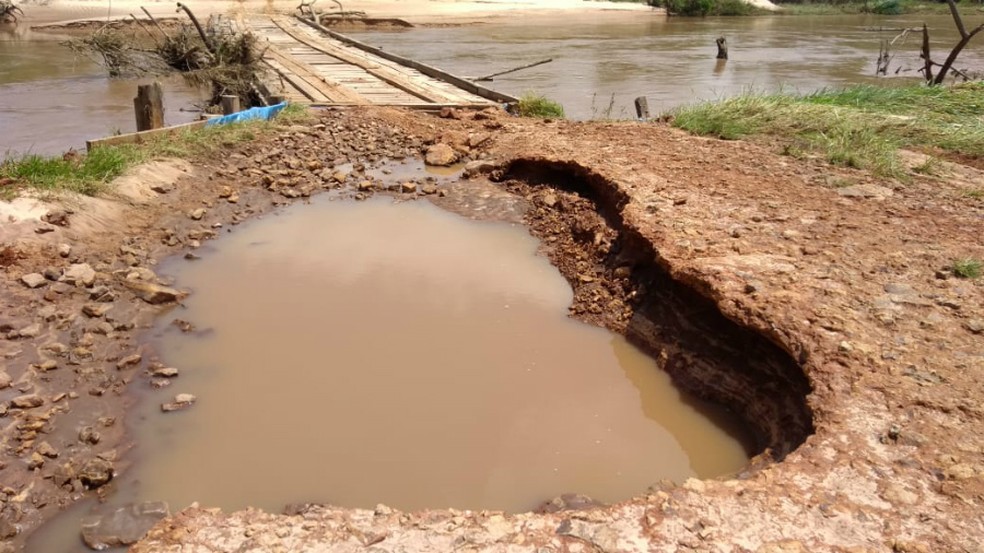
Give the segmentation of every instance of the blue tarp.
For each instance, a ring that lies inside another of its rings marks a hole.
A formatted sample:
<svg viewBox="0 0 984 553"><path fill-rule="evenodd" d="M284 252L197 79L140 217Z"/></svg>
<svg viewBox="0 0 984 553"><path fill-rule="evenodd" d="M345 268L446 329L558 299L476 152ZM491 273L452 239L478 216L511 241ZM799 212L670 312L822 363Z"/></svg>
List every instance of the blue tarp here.
<svg viewBox="0 0 984 553"><path fill-rule="evenodd" d="M206 122L206 126L210 126L218 124L226 124L251 120L256 119L262 119L269 120L287 106L287 102L283 102L272 106L262 107L256 107L232 114L210 119Z"/></svg>

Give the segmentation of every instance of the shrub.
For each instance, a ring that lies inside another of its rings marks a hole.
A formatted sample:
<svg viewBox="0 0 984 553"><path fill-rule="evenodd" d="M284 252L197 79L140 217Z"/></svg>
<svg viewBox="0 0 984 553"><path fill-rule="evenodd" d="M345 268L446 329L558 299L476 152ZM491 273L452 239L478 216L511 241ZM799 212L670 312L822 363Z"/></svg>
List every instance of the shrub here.
<svg viewBox="0 0 984 553"><path fill-rule="evenodd" d="M957 277L962 278L974 279L980 277L982 273L982 262L979 260L971 258L966 258L964 259L959 259L954 261L951 268L953 272Z"/></svg>

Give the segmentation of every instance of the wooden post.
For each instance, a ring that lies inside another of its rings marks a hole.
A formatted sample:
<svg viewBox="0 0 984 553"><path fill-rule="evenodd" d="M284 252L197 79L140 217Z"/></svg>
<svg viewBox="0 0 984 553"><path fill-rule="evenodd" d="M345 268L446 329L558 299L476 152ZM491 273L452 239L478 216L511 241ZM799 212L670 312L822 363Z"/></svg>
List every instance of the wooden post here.
<svg viewBox="0 0 984 553"><path fill-rule="evenodd" d="M240 100L238 96L234 95L221 95L221 103L223 115L229 115L241 111L240 106Z"/></svg>
<svg viewBox="0 0 984 553"><path fill-rule="evenodd" d="M648 106L648 99L644 96L640 96L642 97L637 97L634 101L637 114L638 118L642 120L650 120L650 114Z"/></svg>
<svg viewBox="0 0 984 553"><path fill-rule="evenodd" d="M728 49L725 37L722 36L716 39L717 49L718 47L717 59L728 60Z"/></svg>
<svg viewBox="0 0 984 553"><path fill-rule="evenodd" d="M164 126L163 90L159 81L148 85L139 85L137 95L134 99L134 104L136 119L136 127L138 132L143 131L157 129Z"/></svg>

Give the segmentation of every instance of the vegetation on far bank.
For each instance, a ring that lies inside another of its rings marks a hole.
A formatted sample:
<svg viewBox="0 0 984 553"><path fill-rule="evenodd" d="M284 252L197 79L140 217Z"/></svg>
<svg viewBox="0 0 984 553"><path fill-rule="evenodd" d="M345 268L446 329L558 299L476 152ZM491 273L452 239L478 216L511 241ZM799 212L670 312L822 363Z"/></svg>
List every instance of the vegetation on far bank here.
<svg viewBox="0 0 984 553"><path fill-rule="evenodd" d="M88 195L95 195L105 190L109 182L137 164L156 158L167 157L190 158L208 154L225 147L254 139L262 133L305 120L310 116L307 108L299 104L290 104L271 121L256 120L232 124L207 126L152 138L143 143L99 147L86 154L67 154L63 156L44 156L33 154L6 157L0 163L0 196L9 197L24 189L31 189L42 192L72 192Z"/></svg>
<svg viewBox="0 0 984 553"><path fill-rule="evenodd" d="M612 0L610 1L643 3L654 7L666 9L669 14L684 16L735 16L758 15L814 15L869 14L888 15L915 14L936 14L941 15L950 13L947 3L934 0L848 0L818 1L814 0L786 1L774 1L780 10L774 11L757 8L741 0ZM961 7L966 12L984 12L984 8L965 0Z"/></svg>
<svg viewBox="0 0 984 553"><path fill-rule="evenodd" d="M902 177L905 171L898 152L900 148L921 150L931 154L951 154L976 157L984 154L984 121L978 116L984 109L984 83L977 82L946 87L917 85L902 87L886 87L859 85L837 90L825 90L805 95L748 93L721 101L700 103L676 109L671 114L674 125L693 133L728 139L763 136L776 138L784 144L784 153L799 157L821 155L831 164L868 169L883 176Z"/></svg>
<svg viewBox="0 0 984 553"><path fill-rule="evenodd" d="M927 0L853 0L838 2L819 2L806 0L802 2L789 2L778 4L783 9L779 13L791 15L827 15L860 14L894 15L911 14L950 15L950 11L946 2ZM971 13L980 12L981 6L966 2L958 2L963 12Z"/></svg>

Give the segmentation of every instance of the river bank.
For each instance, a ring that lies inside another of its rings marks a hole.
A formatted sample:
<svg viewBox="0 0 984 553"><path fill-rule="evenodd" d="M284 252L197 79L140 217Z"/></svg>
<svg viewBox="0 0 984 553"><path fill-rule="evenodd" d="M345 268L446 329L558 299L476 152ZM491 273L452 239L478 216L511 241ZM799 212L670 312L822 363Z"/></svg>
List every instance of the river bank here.
<svg viewBox="0 0 984 553"><path fill-rule="evenodd" d="M569 0L537 0L533 2L521 2L516 0L470 1L428 0L387 0L380 2L365 0L356 0L344 3L346 11L364 11L373 17L405 19L415 24L471 24L528 16L545 16L560 14L578 17L597 15L654 11L649 7L640 3ZM145 7L154 17L175 17L173 3L156 1L119 0L109 4L93 0L54 0L43 4L24 4L25 16L20 19L25 25L38 25L70 21L128 17L130 13L140 14L140 8ZM284 0L248 0L244 1L209 0L195 3L192 7L198 16L206 17L211 14L234 16L248 12L265 11L290 14L297 6L296 2ZM317 6L329 12L329 6Z"/></svg>
<svg viewBox="0 0 984 553"><path fill-rule="evenodd" d="M744 549L750 551L975 551L984 471L984 413L980 408L982 281L959 278L948 269L956 258L982 258L983 205L964 191L982 178L974 169L948 165L946 175L913 174L905 186L893 179L776 154L771 146L693 137L660 124L520 120L492 112L448 118L383 109L326 112L313 124L289 126L193 162L161 161L139 168L104 197L77 200L53 214L43 205L3 228L3 311L4 442L11 445L0 459L5 484L0 521L5 549L16 550L37 526L88 489L111 494L114 473L125 469L127 440L120 420L128 402L127 387L151 385L156 353L142 347L138 334L184 295L179 283L160 281L153 269L166 255L189 255L218 232L323 190L347 189L354 198L377 192L370 178L333 169L340 160L371 164L397 156L419 157L433 143L449 144L478 162L475 176L456 185L467 189L488 178L534 205L525 220L574 289L573 316L626 334L664 358L664 367L685 387L731 408L756 429L761 455L738 479L663 483L623 503L585 511L505 516L489 512L358 510L312 506L288 516L249 511L230 515L193 507L161 523L135 551L231 551L346 543L356 546L431 548L467 544L476 549L596 546L600 550ZM681 301L655 292L674 289L711 324L695 334L721 338L714 346L696 349L659 309ZM442 191L420 183L398 196L432 198Z"/></svg>

